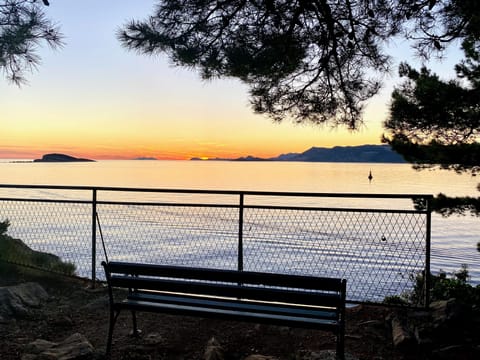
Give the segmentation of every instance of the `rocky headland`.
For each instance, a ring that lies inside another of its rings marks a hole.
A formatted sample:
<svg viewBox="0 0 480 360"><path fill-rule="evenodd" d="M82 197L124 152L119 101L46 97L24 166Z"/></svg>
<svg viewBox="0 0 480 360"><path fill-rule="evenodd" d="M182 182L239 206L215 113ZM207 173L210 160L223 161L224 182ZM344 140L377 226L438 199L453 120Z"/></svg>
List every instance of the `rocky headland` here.
<svg viewBox="0 0 480 360"><path fill-rule="evenodd" d="M393 151L389 145L362 145L358 146L336 146L332 148L318 147L313 147L301 153L288 153L279 155L275 157L265 158L250 155L233 159L227 158L208 158L209 161L221 160L222 161L266 161L301 162L327 162L362 163L404 163L406 162L401 155ZM199 158L193 158L190 160L203 160Z"/></svg>

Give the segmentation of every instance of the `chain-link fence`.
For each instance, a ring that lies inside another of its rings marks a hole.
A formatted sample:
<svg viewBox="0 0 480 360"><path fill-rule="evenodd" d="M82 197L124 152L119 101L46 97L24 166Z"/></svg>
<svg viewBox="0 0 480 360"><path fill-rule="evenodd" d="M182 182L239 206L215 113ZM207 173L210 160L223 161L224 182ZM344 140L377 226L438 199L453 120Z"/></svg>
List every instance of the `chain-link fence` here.
<svg viewBox="0 0 480 360"><path fill-rule="evenodd" d="M430 231L430 212L413 209L411 198L424 198L428 204L428 196L406 195L316 194L135 189L44 187L22 187L22 197L7 196L0 198L0 221L8 219L10 224L5 239L19 239L33 250L12 251L0 243L0 258L14 263L44 267L54 271L69 272L73 267L59 266L57 260L73 264L77 275L95 280L104 278L99 263L104 259L137 262L313 275L346 278L348 283L347 297L350 302L381 302L385 297L398 295L412 290L415 274L429 273ZM54 261L38 260L38 252L47 252L59 257ZM11 192L19 188L0 186L0 190Z"/></svg>

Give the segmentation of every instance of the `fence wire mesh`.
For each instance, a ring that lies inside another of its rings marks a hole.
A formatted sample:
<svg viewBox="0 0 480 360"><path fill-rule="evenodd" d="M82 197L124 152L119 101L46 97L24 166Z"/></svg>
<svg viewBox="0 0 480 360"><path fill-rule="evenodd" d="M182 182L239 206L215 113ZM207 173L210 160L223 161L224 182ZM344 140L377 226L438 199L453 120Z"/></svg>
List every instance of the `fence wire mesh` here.
<svg viewBox="0 0 480 360"><path fill-rule="evenodd" d="M74 266L75 275L104 279L100 263L105 257L100 237L101 230L109 260L125 261L298 274L346 278L348 285L347 297L350 302L381 302L386 297L411 291L415 274L424 272L429 266L429 213L414 210L364 209L341 207L276 206L238 203L239 193L234 193L230 202L224 204L206 203L176 203L175 199L168 202L145 202L78 200L61 201L49 199L0 199L0 221L7 220L11 223L6 236L0 235L0 259L15 263L41 267L50 270L71 274ZM19 239L28 246L16 252L7 246L6 238ZM275 194L275 198L267 198L266 202L277 202L281 194ZM346 199L335 197L335 203L344 204ZM38 252L53 254L45 259ZM94 223L96 213L99 221Z"/></svg>
<svg viewBox="0 0 480 360"><path fill-rule="evenodd" d="M6 234L24 243L27 247L23 246L19 241L8 241L3 237L2 242L0 258L13 263L31 266L72 275L75 270L81 275L86 275L85 269L89 269L91 265L91 227L89 215L91 211L91 204L46 202L8 201L0 201L0 221L7 219L10 225ZM51 254L51 256L45 256L41 253Z"/></svg>

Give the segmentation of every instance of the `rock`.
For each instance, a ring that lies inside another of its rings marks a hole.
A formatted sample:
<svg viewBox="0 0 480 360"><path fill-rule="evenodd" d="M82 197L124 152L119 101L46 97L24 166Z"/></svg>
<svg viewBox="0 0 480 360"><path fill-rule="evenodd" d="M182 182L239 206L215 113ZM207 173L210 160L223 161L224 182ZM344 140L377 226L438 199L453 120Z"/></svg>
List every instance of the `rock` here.
<svg viewBox="0 0 480 360"><path fill-rule="evenodd" d="M454 299L448 299L450 300L445 300L433 302L430 306L432 318L433 325L437 328L441 327L454 325L461 324L463 318L465 317L466 311L465 307L460 304Z"/></svg>
<svg viewBox="0 0 480 360"><path fill-rule="evenodd" d="M24 283L19 285L4 287L0 287L0 317L5 320L14 317L27 317L32 309L40 307L42 303L48 299L48 294L38 283Z"/></svg>
<svg viewBox="0 0 480 360"><path fill-rule="evenodd" d="M434 342L431 314L429 310L415 309L407 312L408 323L409 325L409 329L413 333L414 339L419 346L424 350L428 350Z"/></svg>
<svg viewBox="0 0 480 360"><path fill-rule="evenodd" d="M393 317L391 321L392 327L392 335L393 343L396 348L400 348L402 350L407 350L411 348L414 343L413 339L409 331L401 320L397 317Z"/></svg>
<svg viewBox="0 0 480 360"><path fill-rule="evenodd" d="M217 340L213 337L208 341L204 355L204 359L207 360L224 360L224 351L223 349Z"/></svg>
<svg viewBox="0 0 480 360"><path fill-rule="evenodd" d="M414 330L415 339L419 346L423 348L430 348L433 343L433 338L432 329L430 325L428 324L421 324L417 326L416 326Z"/></svg>
<svg viewBox="0 0 480 360"><path fill-rule="evenodd" d="M464 354L467 349L464 345L452 345L436 350L432 353L435 359L442 360L448 360L458 358L465 358L461 355Z"/></svg>
<svg viewBox="0 0 480 360"><path fill-rule="evenodd" d="M17 296L25 306L36 308L40 307L41 303L48 299L48 295L46 291L39 284L35 283L25 283L17 285L10 287L11 292Z"/></svg>
<svg viewBox="0 0 480 360"><path fill-rule="evenodd" d="M27 345L25 350L30 354L28 355L37 355L47 350L48 350L57 345L56 343L41 339L37 339Z"/></svg>
<svg viewBox="0 0 480 360"><path fill-rule="evenodd" d="M163 343L164 340L160 334L156 333L148 333L144 338L144 343L148 345L157 345Z"/></svg>
<svg viewBox="0 0 480 360"><path fill-rule="evenodd" d="M75 333L62 342L58 343L48 341L40 339L38 339L26 346L26 354L22 356L22 360L87 360L94 359L95 355L94 348L84 336L78 333Z"/></svg>
<svg viewBox="0 0 480 360"><path fill-rule="evenodd" d="M335 351L331 350L321 350L323 351L313 352L304 352L297 357L295 357L295 359L308 360L337 360L336 353ZM348 353L345 353L345 360L358 360L358 358L357 358L352 355Z"/></svg>

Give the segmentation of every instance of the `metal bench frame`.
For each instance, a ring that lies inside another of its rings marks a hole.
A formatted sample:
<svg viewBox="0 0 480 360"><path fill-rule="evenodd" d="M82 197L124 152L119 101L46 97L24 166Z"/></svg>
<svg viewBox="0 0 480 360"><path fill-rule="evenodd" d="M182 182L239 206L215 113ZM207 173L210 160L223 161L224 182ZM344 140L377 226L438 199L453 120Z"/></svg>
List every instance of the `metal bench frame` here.
<svg viewBox="0 0 480 360"><path fill-rule="evenodd" d="M336 354L338 359L344 359L345 308L346 296L346 280L333 278L227 270L119 262L102 262L105 271L108 287L110 311L110 318L106 354L110 356L114 326L120 312L125 309L132 312L133 333L138 334L136 311L143 311L244 321L332 331L336 337ZM128 289L128 294L118 299L112 288L121 288Z"/></svg>

